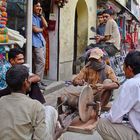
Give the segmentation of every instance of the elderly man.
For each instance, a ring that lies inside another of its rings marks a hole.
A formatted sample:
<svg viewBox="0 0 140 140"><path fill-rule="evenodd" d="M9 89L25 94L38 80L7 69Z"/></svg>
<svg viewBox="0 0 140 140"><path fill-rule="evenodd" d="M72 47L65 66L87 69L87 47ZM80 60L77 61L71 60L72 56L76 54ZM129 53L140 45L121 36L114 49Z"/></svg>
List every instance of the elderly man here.
<svg viewBox="0 0 140 140"><path fill-rule="evenodd" d="M103 56L104 54L102 50L98 48L93 48L95 49L92 49L89 57L89 61L76 77L73 80L73 85L78 86L76 85L81 85L81 86L85 84L85 82L86 82L92 86L94 94L96 99L101 101L101 106L106 106L109 101L111 94L112 96L112 91L113 89L117 89L119 86L119 84L116 76L113 70L110 66L106 65L106 64L103 59Z"/></svg>
<svg viewBox="0 0 140 140"><path fill-rule="evenodd" d="M0 132L0 139L3 140L12 140L10 139L17 140L57 140L61 135L64 131L64 130L69 124L69 120L65 121L64 122L63 124L64 128L60 127L58 127L57 122L58 115L56 110L53 107L49 106L43 106L41 103L26 96L26 92L29 91L31 83L30 82L29 74L28 69L26 66L22 65L14 65L7 71L6 76L6 81L8 85L8 86L12 92L10 95L4 96L0 98L0 125L1 123Z"/></svg>
<svg viewBox="0 0 140 140"><path fill-rule="evenodd" d="M104 140L140 140L140 60L140 53L139 51L129 52L125 59L124 64L124 68L125 74L128 79L124 84L123 84L117 99L114 102L108 114L106 114L102 116L103 118L99 120L99 124L97 126L97 130L100 134Z"/></svg>

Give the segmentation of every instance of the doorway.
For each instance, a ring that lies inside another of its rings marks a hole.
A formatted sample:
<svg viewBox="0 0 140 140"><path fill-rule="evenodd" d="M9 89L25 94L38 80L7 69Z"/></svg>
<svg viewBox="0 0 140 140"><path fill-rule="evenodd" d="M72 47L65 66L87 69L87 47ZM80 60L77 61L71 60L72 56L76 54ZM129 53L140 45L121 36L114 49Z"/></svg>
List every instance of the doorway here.
<svg viewBox="0 0 140 140"><path fill-rule="evenodd" d="M80 70L81 67L76 63L78 58L83 54L86 46L87 46L88 36L88 10L87 5L85 1L86 0L79 0L76 7L75 13L75 17L74 34L74 48L73 65L73 74L77 74Z"/></svg>

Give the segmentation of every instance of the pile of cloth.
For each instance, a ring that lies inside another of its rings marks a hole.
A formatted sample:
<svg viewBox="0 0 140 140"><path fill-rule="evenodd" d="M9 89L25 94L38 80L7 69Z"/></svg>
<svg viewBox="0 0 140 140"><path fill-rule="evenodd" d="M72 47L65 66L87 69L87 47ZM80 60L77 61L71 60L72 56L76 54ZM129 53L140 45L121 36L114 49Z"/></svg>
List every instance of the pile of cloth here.
<svg viewBox="0 0 140 140"><path fill-rule="evenodd" d="M0 43L7 43L8 41L8 30L6 26L7 22L7 14L6 10L7 6L7 0L0 0Z"/></svg>

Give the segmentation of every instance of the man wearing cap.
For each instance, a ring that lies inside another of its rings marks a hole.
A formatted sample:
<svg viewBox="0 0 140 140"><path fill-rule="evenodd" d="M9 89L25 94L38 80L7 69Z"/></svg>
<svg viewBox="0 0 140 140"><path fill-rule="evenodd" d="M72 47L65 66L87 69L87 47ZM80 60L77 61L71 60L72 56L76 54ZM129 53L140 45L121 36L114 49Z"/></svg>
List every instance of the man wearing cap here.
<svg viewBox="0 0 140 140"><path fill-rule="evenodd" d="M119 86L119 84L116 76L112 68L105 63L103 59L103 56L104 54L102 50L98 48L93 48L95 49L92 49L89 57L89 61L80 72L72 81L75 86L79 85L81 86L85 84L85 82L86 82L91 85L92 89L93 89L93 93L95 96L95 101L96 99L101 101L101 106L106 106L109 101L111 94L112 96L112 91L113 89L117 89Z"/></svg>

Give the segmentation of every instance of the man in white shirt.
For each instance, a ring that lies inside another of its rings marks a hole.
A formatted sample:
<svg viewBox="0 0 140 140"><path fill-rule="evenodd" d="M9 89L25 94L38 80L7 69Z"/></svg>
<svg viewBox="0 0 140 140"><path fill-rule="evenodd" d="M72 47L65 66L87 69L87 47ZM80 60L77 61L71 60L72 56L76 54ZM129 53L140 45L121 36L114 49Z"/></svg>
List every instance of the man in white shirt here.
<svg viewBox="0 0 140 140"><path fill-rule="evenodd" d="M123 85L120 90L120 94L119 94L117 99L114 102L108 114L104 115L104 117L100 119L98 124L97 126L97 130L104 140L140 140L140 52L136 51L132 51L134 52L131 52L126 56L124 64L124 68L125 74L128 79ZM127 121L124 121L124 116L128 116Z"/></svg>

